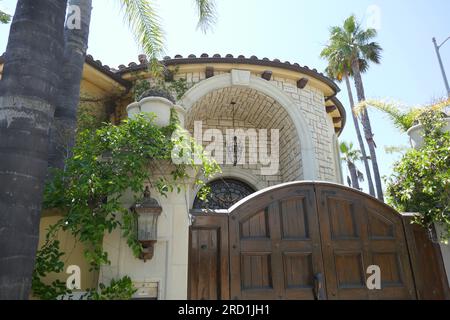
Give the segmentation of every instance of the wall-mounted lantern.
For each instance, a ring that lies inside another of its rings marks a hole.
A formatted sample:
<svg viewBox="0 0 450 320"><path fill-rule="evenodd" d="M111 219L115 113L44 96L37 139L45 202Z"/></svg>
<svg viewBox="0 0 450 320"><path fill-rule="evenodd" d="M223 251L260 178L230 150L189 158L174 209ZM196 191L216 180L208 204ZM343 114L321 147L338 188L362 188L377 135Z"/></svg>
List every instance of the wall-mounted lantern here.
<svg viewBox="0 0 450 320"><path fill-rule="evenodd" d="M144 250L140 257L144 262L153 258L154 252L154 245L157 241L157 227L158 219L162 212L162 208L159 204L155 198L151 198L149 187L147 186L144 192L144 196L143 200L136 203L131 209L137 214L137 230L138 240L142 245Z"/></svg>

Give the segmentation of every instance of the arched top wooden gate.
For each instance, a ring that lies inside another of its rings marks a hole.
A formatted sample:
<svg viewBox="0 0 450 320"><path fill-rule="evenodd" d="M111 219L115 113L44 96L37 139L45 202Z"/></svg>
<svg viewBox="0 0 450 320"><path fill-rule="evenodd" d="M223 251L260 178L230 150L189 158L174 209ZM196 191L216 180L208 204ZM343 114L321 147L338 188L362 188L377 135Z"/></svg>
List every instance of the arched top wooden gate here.
<svg viewBox="0 0 450 320"><path fill-rule="evenodd" d="M417 299L417 296L402 216L388 206L365 194L343 186L326 183L295 182L277 186L255 193L231 207L227 214L199 214L191 230L190 271L190 295L192 299ZM380 270L381 289L367 287L367 281L374 267Z"/></svg>

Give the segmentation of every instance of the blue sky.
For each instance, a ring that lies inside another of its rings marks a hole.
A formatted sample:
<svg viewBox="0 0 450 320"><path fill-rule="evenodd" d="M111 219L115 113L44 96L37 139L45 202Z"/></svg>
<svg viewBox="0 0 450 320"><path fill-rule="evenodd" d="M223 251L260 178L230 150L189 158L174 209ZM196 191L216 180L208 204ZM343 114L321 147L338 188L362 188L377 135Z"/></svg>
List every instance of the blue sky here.
<svg viewBox="0 0 450 320"><path fill-rule="evenodd" d="M322 71L327 64L318 57L327 41L329 26L340 25L345 18L354 13L363 20L367 17L368 7L375 5L380 8L380 27L378 41L384 49L382 64L371 68L364 76L367 98L390 98L412 105L428 103L434 98L445 96L445 89L431 40L433 36L442 41L450 35L450 25L448 21L450 1L446 0L371 0L316 0L312 1L298 0L217 0L218 20L213 29L206 34L196 29L196 14L193 0L157 0L156 4L166 35L166 54L172 56L178 53L182 55L208 53L255 55L259 57L277 58L310 66ZM89 53L111 67L137 60L137 56L140 51L123 21L118 0L94 0ZM371 115L382 175L389 175L394 161L400 155L389 155L384 152L384 146L408 145L408 137L392 126L385 116L373 111ZM450 77L450 42L440 49L447 72ZM353 125L350 119L340 140L356 141ZM0 50L4 51L7 43L8 26L0 26ZM16 0L1 0L0 6L10 12L14 10ZM349 109L346 89L341 84L342 90L338 97Z"/></svg>

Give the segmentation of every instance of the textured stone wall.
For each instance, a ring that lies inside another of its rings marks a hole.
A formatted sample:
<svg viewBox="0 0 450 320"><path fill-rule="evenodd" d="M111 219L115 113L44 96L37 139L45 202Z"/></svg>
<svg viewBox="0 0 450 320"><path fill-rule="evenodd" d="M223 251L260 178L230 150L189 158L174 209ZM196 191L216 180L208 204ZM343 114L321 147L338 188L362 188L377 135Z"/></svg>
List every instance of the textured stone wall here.
<svg viewBox="0 0 450 320"><path fill-rule="evenodd" d="M281 90L295 102L296 111L309 124L307 129L311 134L314 148L317 180L333 182L339 182L339 158L336 154L333 139L335 133L331 117L326 113L324 92L313 86L308 85L303 89L297 88L296 81L292 79L277 77L276 75L268 82ZM260 94L253 89L241 91L242 100L247 100L245 112L252 114L244 119L246 128L250 125L257 128L278 128L284 130L280 137L280 173L278 177L268 177L267 185L303 179L302 162L299 141L293 141L291 133L295 132L295 126L283 108L274 108L276 101L269 97ZM219 90L211 95L203 102L204 106L197 111L193 111L195 120L200 120L208 118L208 126L226 130L232 117L224 113L218 113L214 111L218 106L223 107L229 105L231 98L237 93L232 91L242 89L229 87ZM189 89L206 79L205 72L192 72L188 73L178 73L174 74L174 80L185 79ZM229 72L215 71L215 76ZM251 74L261 78L261 74L253 74ZM270 121L261 120L268 117ZM258 170L259 168L254 169L246 168L248 170ZM210 117L215 114L215 118Z"/></svg>
<svg viewBox="0 0 450 320"><path fill-rule="evenodd" d="M338 174L335 168L335 156L333 142L334 128L329 117L326 112L325 103L325 98L322 92L312 86L307 86L303 89L298 89L293 80L280 78L275 77L271 83L275 85L286 93L296 102L298 110L307 121L314 142L316 158L317 168L319 174L318 177L321 180L334 182L338 180Z"/></svg>
<svg viewBox="0 0 450 320"><path fill-rule="evenodd" d="M298 111L307 122L312 136L315 149L316 159L316 170L318 173L318 180L337 182L339 179L339 174L336 169L336 159L335 150L333 142L334 128L330 118L326 112L324 94L318 89L309 85L302 89L298 89L294 80L290 79L275 77L269 82L280 89L296 102ZM183 78L187 81L189 88L193 86L197 83L205 79L205 73L200 72L196 73L175 74L175 80ZM303 178L294 172L292 168L283 167L283 181L290 181ZM281 158L284 163L289 163L293 161L301 162L301 160L295 152L289 153L286 148L285 153L281 154ZM274 121L280 120L279 115L274 115ZM215 72L215 75L222 74L226 72ZM302 166L300 164L295 167Z"/></svg>
<svg viewBox="0 0 450 320"><path fill-rule="evenodd" d="M260 93L253 89L233 87L229 87L214 91L202 98L192 107L187 116L186 126L193 134L194 121L202 121L204 131L211 129L217 129L226 134L227 129L254 129L258 134L260 129L267 129L267 151L277 159L279 169L277 174L266 175L261 173L261 169L269 165L257 164L250 164L248 160L252 157L254 159L259 159L259 151L260 142L252 148L247 138L245 146L245 163L238 166L256 177L267 186L275 185L280 183L299 180L302 178L302 163L300 151L300 144L294 124L287 113L275 100ZM279 148L278 153L271 151L271 129L279 130ZM227 150L225 138L223 150ZM205 146L211 142L205 142Z"/></svg>
<svg viewBox="0 0 450 320"><path fill-rule="evenodd" d="M263 187L263 188L282 183L284 181L281 171L279 174L271 175L262 175L261 172L262 165L260 163L256 164L250 164L246 160L244 164L238 164L235 166L232 164L227 164L227 157L233 156L231 151L227 150L226 140L223 143L224 154L223 155L224 163L221 167L225 169L232 169L235 173L235 177L245 179L242 173L246 173L252 175L256 180L257 178L259 188ZM232 129L232 119L221 118L221 119L206 120L203 124L203 130L214 129L218 129L225 133L227 129ZM248 139L245 144L245 159L249 160L250 156L257 157L258 150L254 148L250 147ZM235 121L236 128L248 128L250 124L243 121ZM208 145L211 142L205 142L204 146ZM270 151L270 145L268 147Z"/></svg>

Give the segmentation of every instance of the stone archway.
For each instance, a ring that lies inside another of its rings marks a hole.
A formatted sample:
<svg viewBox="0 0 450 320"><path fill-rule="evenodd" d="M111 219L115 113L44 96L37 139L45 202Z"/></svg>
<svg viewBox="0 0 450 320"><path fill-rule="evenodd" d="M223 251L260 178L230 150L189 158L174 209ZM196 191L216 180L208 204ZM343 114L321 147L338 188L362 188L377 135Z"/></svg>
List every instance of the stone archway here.
<svg viewBox="0 0 450 320"><path fill-rule="evenodd" d="M186 92L180 102L188 114L194 106L199 101L208 94L217 90L233 87L252 89L272 99L278 103L288 115L295 128L296 135L300 142L300 151L302 162L302 180L316 180L318 175L317 172L315 150L313 146L313 142L309 127L302 115L298 112L296 104L292 99L281 90L272 84L255 76L251 75L249 71L237 70L233 70L228 74L222 74L200 82Z"/></svg>
<svg viewBox="0 0 450 320"><path fill-rule="evenodd" d="M220 154L215 156L224 171L231 171L235 177L245 180L251 175L256 181L255 185L259 185L263 188L285 182L303 180L303 161L301 151L301 143L298 137L292 120L280 104L273 99L253 89L241 87L229 87L213 91L202 97L189 111L186 117L186 127L196 138L203 137L203 146L208 149L211 145L220 149ZM230 136L226 138L229 130L242 132L245 137L240 138L237 144L238 150L234 153L234 144ZM268 167L261 160L268 151L270 155L271 163ZM279 140L279 147L273 149L271 143ZM212 138L208 132L214 132L221 137ZM262 146L266 146L267 152L263 152ZM266 137L267 141L263 141L261 137ZM267 168L272 168L273 171L268 172ZM238 160L233 164L233 160Z"/></svg>

